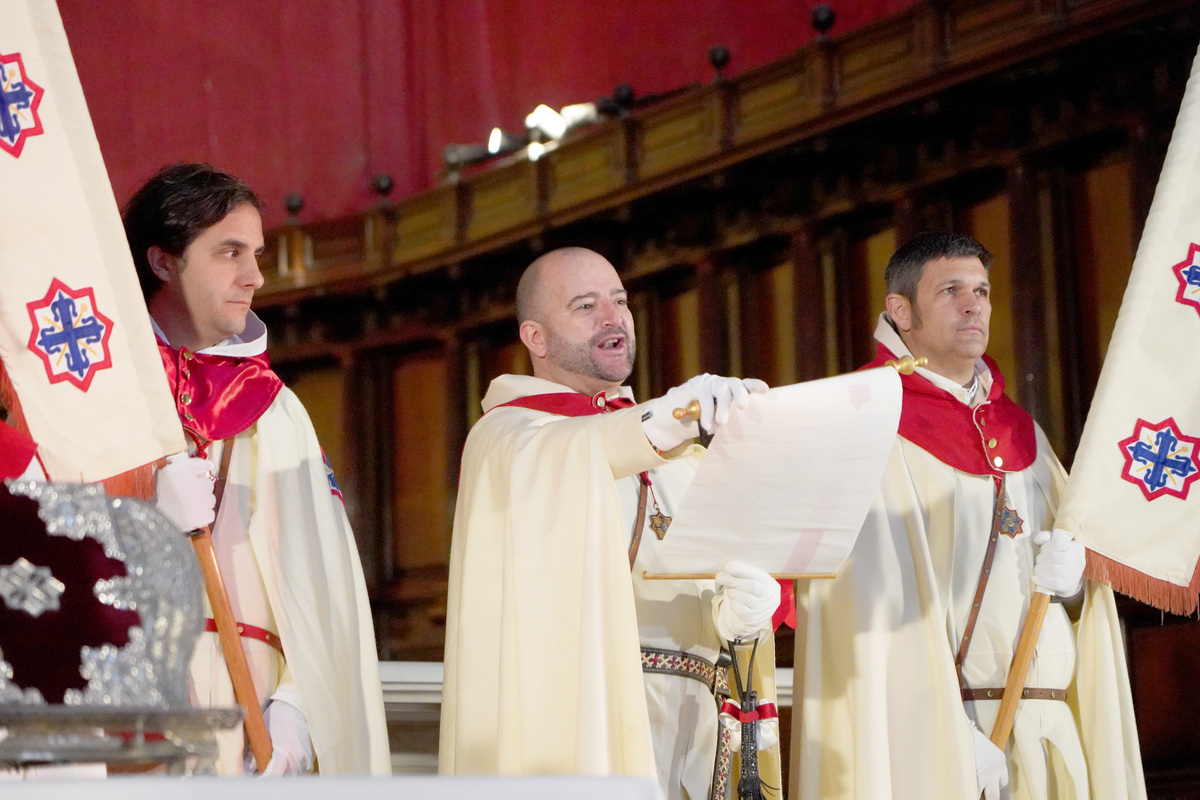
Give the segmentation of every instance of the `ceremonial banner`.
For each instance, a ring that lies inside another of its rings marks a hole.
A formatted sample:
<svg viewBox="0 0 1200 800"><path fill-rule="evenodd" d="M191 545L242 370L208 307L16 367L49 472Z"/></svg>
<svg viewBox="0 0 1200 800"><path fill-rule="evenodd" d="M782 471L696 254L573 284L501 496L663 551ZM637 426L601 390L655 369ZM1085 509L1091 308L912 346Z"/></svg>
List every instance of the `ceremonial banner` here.
<svg viewBox="0 0 1200 800"><path fill-rule="evenodd" d="M51 480L91 482L126 472L186 447L155 343L116 205L58 11L52 0L0 0L0 286L0 357L20 401L29 430Z"/></svg>
<svg viewBox="0 0 1200 800"><path fill-rule="evenodd" d="M1200 476L1200 60L1196 58L1093 401L1055 525L1070 531L1088 548L1088 575L1138 599L1174 614L1195 611L1200 579L1200 488L1195 482Z"/></svg>

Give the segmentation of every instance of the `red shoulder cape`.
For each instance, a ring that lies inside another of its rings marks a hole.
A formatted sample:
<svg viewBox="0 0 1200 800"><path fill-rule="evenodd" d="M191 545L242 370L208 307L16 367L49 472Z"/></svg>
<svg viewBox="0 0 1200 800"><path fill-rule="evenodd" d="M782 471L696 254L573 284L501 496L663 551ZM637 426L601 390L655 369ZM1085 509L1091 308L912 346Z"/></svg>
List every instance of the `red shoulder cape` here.
<svg viewBox="0 0 1200 800"><path fill-rule="evenodd" d="M206 449L209 442L234 436L246 430L264 414L284 385L282 381L271 369L267 355L240 357L198 353L182 348L178 350L159 340L158 346L177 411L184 428L202 450Z"/></svg>
<svg viewBox="0 0 1200 800"><path fill-rule="evenodd" d="M899 434L957 470L977 475L995 476L1028 468L1036 460L1037 446L1033 418L1004 394L1004 378L994 361L985 355L983 359L991 372L993 381L988 398L973 409L918 374L902 375L903 397ZM861 369L885 366L886 361L896 356L880 343L875 360Z"/></svg>

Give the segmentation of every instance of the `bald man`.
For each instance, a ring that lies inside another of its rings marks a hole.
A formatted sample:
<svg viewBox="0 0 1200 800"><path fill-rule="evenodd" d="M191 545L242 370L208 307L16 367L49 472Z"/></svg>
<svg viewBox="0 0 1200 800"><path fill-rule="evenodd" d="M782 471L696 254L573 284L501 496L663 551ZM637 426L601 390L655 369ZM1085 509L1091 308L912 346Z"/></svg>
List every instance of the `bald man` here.
<svg viewBox="0 0 1200 800"><path fill-rule="evenodd" d="M502 375L492 382L483 401L484 417L472 428L464 450L451 556L440 758L443 774L573 774L654 776L668 798L724 797L728 788L729 738L717 717L724 670L716 667L723 640L763 641L758 660L773 667L770 618L779 601L779 585L761 570L734 563L714 581L642 581L641 575L692 477L703 449L691 441L699 434L695 420L676 420L671 412L695 399L702 406L700 425L714 433L752 393L767 389L760 381L701 375L638 407L623 383L632 372L637 340L625 290L615 269L599 253L567 247L538 258L522 275L517 296L520 337L531 356L534 376ZM779 785L768 766L767 782Z"/></svg>

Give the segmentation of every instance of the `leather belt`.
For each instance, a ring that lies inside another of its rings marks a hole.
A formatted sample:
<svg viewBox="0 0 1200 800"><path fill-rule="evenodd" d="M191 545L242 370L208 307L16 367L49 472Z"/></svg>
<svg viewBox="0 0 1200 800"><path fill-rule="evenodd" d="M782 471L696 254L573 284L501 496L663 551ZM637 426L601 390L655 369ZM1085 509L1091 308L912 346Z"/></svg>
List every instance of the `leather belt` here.
<svg viewBox="0 0 1200 800"><path fill-rule="evenodd" d="M1021 695L1021 699L1041 699L1066 701L1067 689L1024 688ZM962 697L964 701L993 700L1001 700L1004 694L1004 687L996 688L962 689Z"/></svg>
<svg viewBox="0 0 1200 800"><path fill-rule="evenodd" d="M244 623L238 622L237 627L240 636L260 641L274 648L284 657L284 652L280 638L266 629ZM205 632L218 632L215 620L211 618L205 618Z"/></svg>
<svg viewBox="0 0 1200 800"><path fill-rule="evenodd" d="M644 647L641 650L642 672L678 675L696 680L704 684L715 696L730 697L726 669L719 668L705 658L681 651Z"/></svg>

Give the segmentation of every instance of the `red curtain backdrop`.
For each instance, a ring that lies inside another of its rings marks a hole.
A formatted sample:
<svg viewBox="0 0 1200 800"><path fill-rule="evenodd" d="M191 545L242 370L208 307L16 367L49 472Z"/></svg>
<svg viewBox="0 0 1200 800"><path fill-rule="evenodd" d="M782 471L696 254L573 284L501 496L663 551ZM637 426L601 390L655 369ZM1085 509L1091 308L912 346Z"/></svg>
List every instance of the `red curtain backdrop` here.
<svg viewBox="0 0 1200 800"><path fill-rule="evenodd" d="M706 56L711 45L725 44L733 55L725 74L732 76L790 53L814 37L809 20L814 0L309 0L298 2L255 0L129 0L99 3L93 0L58 0L117 200L122 203L161 165L180 160L204 160L241 176L265 198L268 228L284 221L283 197L294 190L305 197L302 222L359 213L377 200L368 187L373 174L388 173L395 181L394 200L416 193L439 180L442 147L451 142L484 142L493 125L520 132L525 115L541 102L555 107L605 97L621 82L632 84L639 97L714 78ZM912 6L915 0L856 0L831 3L839 13L833 36Z"/></svg>

